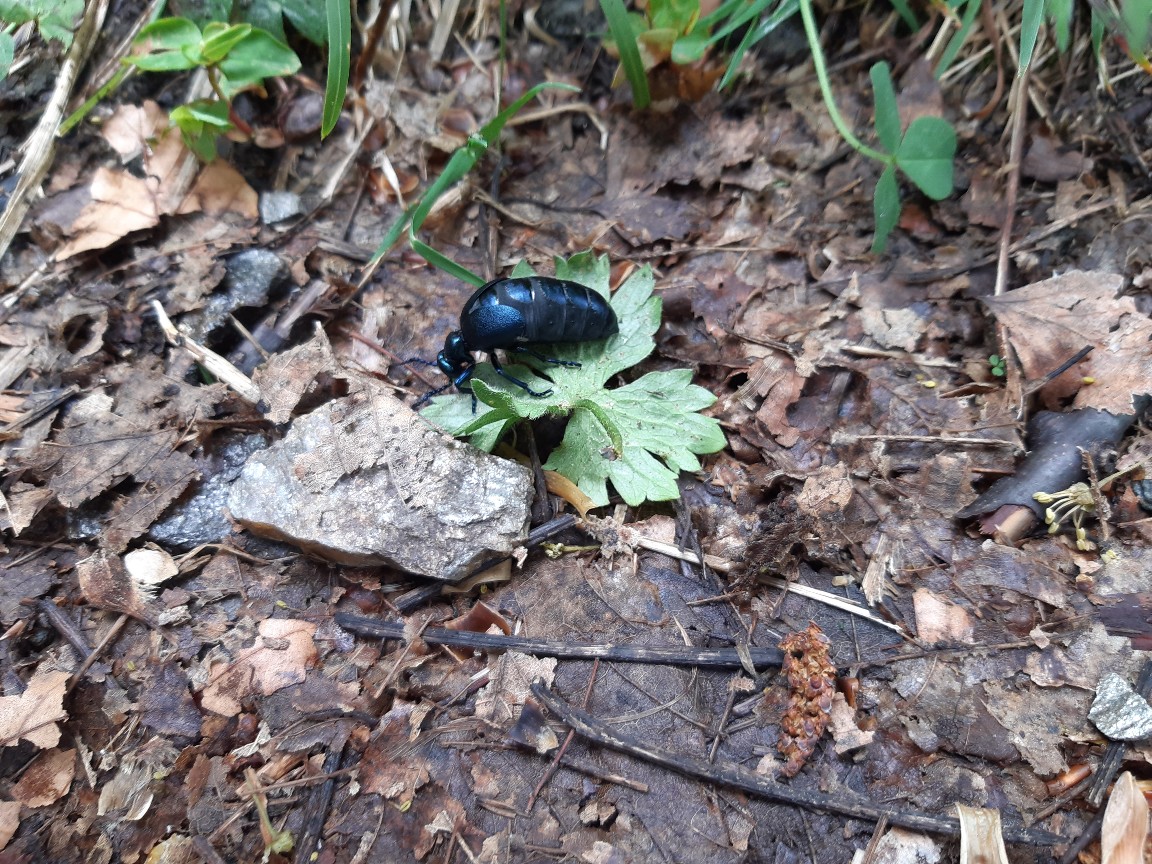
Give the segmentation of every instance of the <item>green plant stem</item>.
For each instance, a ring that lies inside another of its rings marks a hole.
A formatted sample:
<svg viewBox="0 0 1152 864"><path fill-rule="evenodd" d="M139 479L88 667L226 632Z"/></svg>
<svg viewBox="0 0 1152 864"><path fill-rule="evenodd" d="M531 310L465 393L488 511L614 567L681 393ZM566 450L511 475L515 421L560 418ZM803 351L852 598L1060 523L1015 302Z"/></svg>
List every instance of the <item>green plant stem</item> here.
<svg viewBox="0 0 1152 864"><path fill-rule="evenodd" d="M110 93L117 89L123 81L135 72L136 66L122 66L99 90L90 97L75 111L63 121L57 131L57 137L62 137L66 135L77 125Z"/></svg>
<svg viewBox="0 0 1152 864"><path fill-rule="evenodd" d="M219 83L219 70L214 66L205 66L205 71L207 75L210 86L219 101L227 103L229 101L223 93Z"/></svg>
<svg viewBox="0 0 1152 864"><path fill-rule="evenodd" d="M848 144L863 155L887 164L893 162L894 156L879 151L865 145L850 129L838 111L832 91L811 6L811 0L800 0L800 10L810 48L815 69L827 111L836 129Z"/></svg>

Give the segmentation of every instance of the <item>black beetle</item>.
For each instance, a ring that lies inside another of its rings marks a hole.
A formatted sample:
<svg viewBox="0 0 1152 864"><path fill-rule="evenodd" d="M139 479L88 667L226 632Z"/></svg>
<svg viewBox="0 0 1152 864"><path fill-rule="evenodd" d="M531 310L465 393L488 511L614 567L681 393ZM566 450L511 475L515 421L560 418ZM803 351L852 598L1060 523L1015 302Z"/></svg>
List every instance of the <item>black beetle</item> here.
<svg viewBox="0 0 1152 864"><path fill-rule="evenodd" d="M535 343L570 343L599 340L618 333L619 328L615 312L601 294L575 282L548 277L532 276L494 280L476 290L462 307L459 329L449 333L435 363L412 358L418 362L437 366L450 379L450 383L428 393L415 404L416 408L453 385L463 391L476 368L475 352L487 353L496 372L534 396L547 397L553 390L535 391L525 382L507 373L502 367L495 353L497 349L530 354L545 362L577 368L580 363L545 357L525 346ZM473 411L477 405L473 395Z"/></svg>

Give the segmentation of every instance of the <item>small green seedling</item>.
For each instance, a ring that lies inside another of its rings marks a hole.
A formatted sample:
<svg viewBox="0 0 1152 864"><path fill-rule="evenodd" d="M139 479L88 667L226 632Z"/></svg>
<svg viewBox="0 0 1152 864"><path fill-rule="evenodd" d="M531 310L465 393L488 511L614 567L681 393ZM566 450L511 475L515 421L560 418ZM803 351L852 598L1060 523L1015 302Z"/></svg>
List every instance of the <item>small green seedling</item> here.
<svg viewBox="0 0 1152 864"><path fill-rule="evenodd" d="M608 504L608 480L626 503L635 506L647 501L673 500L679 497L678 473L701 469L697 455L716 452L726 445L717 420L697 413L715 402L713 394L691 383L692 371L684 369L651 372L622 387L607 390L607 381L646 358L656 346L653 337L661 321L661 301L653 295L654 279L650 266L635 271L609 299L619 321L619 333L601 342L565 344L542 348L551 358L579 362L579 367L556 366L523 355L525 365L506 365L505 369L537 390L553 390L547 398L534 397L497 375L489 363L480 363L470 383L474 394L488 409L473 415L471 394L446 394L433 399L422 415L455 435L468 437L474 444L488 450L518 421L547 415L571 416L563 440L544 466L572 480L598 507ZM609 262L587 251L556 263L556 277L577 282L609 297ZM534 275L523 262L511 275Z"/></svg>
<svg viewBox="0 0 1152 864"><path fill-rule="evenodd" d="M142 52L126 58L124 62L145 71L168 72L205 68L215 97L196 101L172 110L171 120L181 130L188 147L206 163L216 157L216 137L232 128L230 117L230 100L241 91L262 88L265 78L294 74L300 67L300 60L291 49L264 29L247 24L209 23L202 29L187 18L165 18L144 27L135 44Z"/></svg>
<svg viewBox="0 0 1152 864"><path fill-rule="evenodd" d="M887 238L899 220L901 205L896 172L897 167L924 193L935 200L941 200L951 194L953 186L953 163L957 142L955 131L944 119L937 117L918 117L903 132L889 69L886 63L878 62L871 67L870 74L874 93L877 137L885 150L877 150L866 145L854 134L840 114L833 95L810 0L799 0L800 11L825 106L836 129L848 144L859 153L886 165L872 194L876 229L872 250L875 254L884 250Z"/></svg>
<svg viewBox="0 0 1152 864"><path fill-rule="evenodd" d="M992 375L998 377L1004 377L1006 373L1006 369L1004 359L998 355L994 354L988 357L988 362L990 369Z"/></svg>
<svg viewBox="0 0 1152 864"><path fill-rule="evenodd" d="M84 7L83 0L0 0L0 80L6 78L13 62L15 53L13 34L18 27L29 22L34 22L43 40L58 40L66 50L72 43L72 32Z"/></svg>
<svg viewBox="0 0 1152 864"><path fill-rule="evenodd" d="M631 84L635 108L645 108L651 102L648 75L658 67L668 64L678 75L677 94L684 98L701 99L717 80L721 89L731 83L745 54L797 11L799 0L725 0L705 16L698 0L649 0L643 12L628 12L622 0L600 0L612 36L605 39L605 47L622 62L616 78L623 74ZM713 51L727 46L738 34L741 38L725 61L712 65L701 65Z"/></svg>

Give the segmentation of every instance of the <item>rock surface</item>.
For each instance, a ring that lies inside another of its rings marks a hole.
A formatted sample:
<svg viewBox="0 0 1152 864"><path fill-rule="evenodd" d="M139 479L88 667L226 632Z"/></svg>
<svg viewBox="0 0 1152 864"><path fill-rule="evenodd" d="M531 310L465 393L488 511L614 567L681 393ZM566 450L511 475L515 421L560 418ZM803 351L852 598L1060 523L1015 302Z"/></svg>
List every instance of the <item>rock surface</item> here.
<svg viewBox="0 0 1152 864"><path fill-rule="evenodd" d="M360 392L330 403L294 421L284 439L250 457L230 493L228 504L232 517L253 533L292 543L313 554L339 563L364 566L386 565L435 579L453 581L463 578L475 565L496 554L508 554L526 538L532 494L531 472L518 464L486 454L435 429L390 394L370 386Z"/></svg>

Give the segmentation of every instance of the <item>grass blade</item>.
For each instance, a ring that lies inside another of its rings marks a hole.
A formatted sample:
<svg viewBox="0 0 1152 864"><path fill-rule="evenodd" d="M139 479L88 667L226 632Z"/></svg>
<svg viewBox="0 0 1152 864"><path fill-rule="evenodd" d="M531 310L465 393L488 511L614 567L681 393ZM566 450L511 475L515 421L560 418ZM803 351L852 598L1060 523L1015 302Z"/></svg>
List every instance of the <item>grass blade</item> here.
<svg viewBox="0 0 1152 864"><path fill-rule="evenodd" d="M651 102L648 86L647 75L641 59L639 50L623 0L599 0L619 53L622 66L633 91L633 103L635 108L640 109L646 108Z"/></svg>
<svg viewBox="0 0 1152 864"><path fill-rule="evenodd" d="M351 20L350 0L325 0L327 17L329 57L323 109L321 134L322 138L331 133L338 121L345 97L350 72Z"/></svg>

